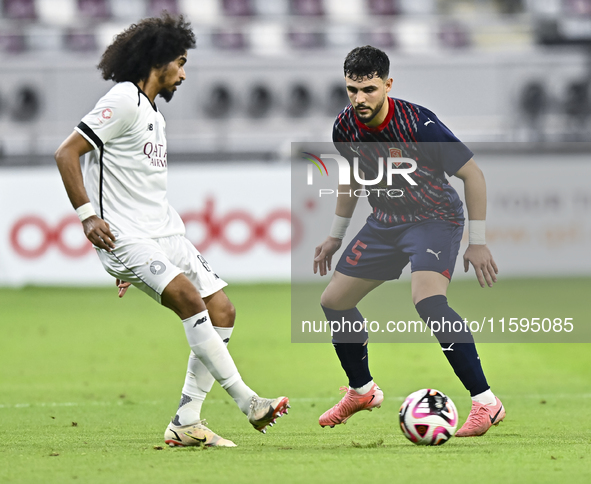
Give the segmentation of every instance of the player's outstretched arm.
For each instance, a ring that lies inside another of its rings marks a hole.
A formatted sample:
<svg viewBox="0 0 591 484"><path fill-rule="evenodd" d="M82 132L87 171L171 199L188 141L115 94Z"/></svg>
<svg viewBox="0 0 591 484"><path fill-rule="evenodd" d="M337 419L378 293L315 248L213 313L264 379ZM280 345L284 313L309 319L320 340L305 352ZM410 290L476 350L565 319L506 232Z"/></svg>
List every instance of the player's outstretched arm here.
<svg viewBox="0 0 591 484"><path fill-rule="evenodd" d="M357 196L338 195L337 200L337 206L335 212L335 219L332 226L330 235L318 246L315 249L313 269L314 274L319 272L321 276L326 275L332 268L332 258L341 246L345 231L354 212L357 201ZM357 182L352 181L351 185L338 185L338 192L343 193L347 192L352 193L361 187Z"/></svg>
<svg viewBox="0 0 591 484"><path fill-rule="evenodd" d="M72 206L76 209L89 203L89 199L84 186L82 174L80 166L80 157L93 149L92 145L82 136L78 132L74 131L60 146L55 153L55 159ZM94 245L105 250L110 251L115 248L114 244L115 238L111 232L108 223L101 219L94 214L82 220L82 223L85 235Z"/></svg>
<svg viewBox="0 0 591 484"><path fill-rule="evenodd" d="M486 245L485 240L486 198L486 185L483 173L472 158L457 172L456 176L463 180L464 184L466 204L468 213L470 237L469 245L463 257L465 273L469 270L469 264L472 264L481 287L492 286L497 280L498 269L490 251Z"/></svg>

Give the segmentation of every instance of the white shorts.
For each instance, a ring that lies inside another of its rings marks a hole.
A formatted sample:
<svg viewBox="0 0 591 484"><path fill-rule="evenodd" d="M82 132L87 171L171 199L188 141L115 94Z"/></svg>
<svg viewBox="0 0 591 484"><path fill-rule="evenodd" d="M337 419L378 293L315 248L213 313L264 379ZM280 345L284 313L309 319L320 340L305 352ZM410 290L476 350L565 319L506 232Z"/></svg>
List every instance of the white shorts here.
<svg viewBox="0 0 591 484"><path fill-rule="evenodd" d="M194 285L203 298L215 293L227 285L212 269L200 253L186 237L178 235L157 239L129 238L117 238L116 247L111 253L101 249L96 250L106 271L115 278L131 283L160 303L162 293L168 284L179 274L184 274Z"/></svg>

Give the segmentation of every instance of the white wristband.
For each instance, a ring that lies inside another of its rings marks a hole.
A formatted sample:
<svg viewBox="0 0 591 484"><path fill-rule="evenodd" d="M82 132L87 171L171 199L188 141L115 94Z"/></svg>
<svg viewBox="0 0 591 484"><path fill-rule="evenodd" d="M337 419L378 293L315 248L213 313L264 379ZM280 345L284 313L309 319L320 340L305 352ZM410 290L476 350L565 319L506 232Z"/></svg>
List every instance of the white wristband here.
<svg viewBox="0 0 591 484"><path fill-rule="evenodd" d="M331 229L329 235L334 238L343 239L351 220L351 218L342 217L335 214L333 221Z"/></svg>
<svg viewBox="0 0 591 484"><path fill-rule="evenodd" d="M486 245L486 239L485 220L469 220L469 245Z"/></svg>
<svg viewBox="0 0 591 484"><path fill-rule="evenodd" d="M76 212L81 222L92 216L96 215L96 213L93 208L91 204L92 203L86 203L76 209Z"/></svg>

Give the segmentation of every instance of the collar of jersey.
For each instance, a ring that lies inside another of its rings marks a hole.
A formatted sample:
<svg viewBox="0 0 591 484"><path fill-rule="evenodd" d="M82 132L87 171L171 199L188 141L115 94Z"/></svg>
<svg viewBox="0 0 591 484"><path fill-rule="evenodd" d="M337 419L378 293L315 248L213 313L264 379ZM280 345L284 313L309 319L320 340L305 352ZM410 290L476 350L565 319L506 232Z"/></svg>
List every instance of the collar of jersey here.
<svg viewBox="0 0 591 484"><path fill-rule="evenodd" d="M394 101L392 98L388 97L389 108L388 113L384 121L378 126L374 128L368 126L363 123L358 119L354 110L353 111L354 117L355 115L355 120L359 128L367 131L374 132L382 131L390 122L393 116L395 109L394 105Z"/></svg>
<svg viewBox="0 0 591 484"><path fill-rule="evenodd" d="M154 110L154 111L158 112L157 106L156 106L154 102L153 104L145 92L135 84L134 84L138 90L138 107L140 104L140 95L144 95Z"/></svg>

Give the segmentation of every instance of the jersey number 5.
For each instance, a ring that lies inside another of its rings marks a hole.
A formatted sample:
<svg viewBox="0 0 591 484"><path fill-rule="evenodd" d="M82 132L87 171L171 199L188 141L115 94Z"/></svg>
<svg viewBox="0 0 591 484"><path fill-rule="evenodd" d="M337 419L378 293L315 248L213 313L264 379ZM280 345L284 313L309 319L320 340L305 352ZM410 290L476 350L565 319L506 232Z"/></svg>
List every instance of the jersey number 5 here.
<svg viewBox="0 0 591 484"><path fill-rule="evenodd" d="M361 251L356 248L360 247L365 250L368 246L359 240L357 240L351 250L356 255L355 259L351 259L350 257L347 257L346 260L348 263L354 266L357 265L358 261L362 255Z"/></svg>

